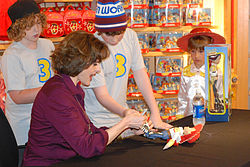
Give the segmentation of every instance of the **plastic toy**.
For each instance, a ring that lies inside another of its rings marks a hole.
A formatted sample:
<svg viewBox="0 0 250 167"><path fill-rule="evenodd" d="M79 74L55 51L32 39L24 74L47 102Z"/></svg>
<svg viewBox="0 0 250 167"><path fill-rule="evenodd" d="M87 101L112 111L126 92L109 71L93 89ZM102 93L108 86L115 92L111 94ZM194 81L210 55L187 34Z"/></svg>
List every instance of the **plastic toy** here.
<svg viewBox="0 0 250 167"><path fill-rule="evenodd" d="M201 124L199 124L194 127L177 127L166 130L159 132L153 132L149 130L149 126L146 122L142 128L142 129L144 132L144 136L150 139L154 139L159 138L163 140L167 140L167 144L163 147L163 150L167 149L173 146L173 145L177 146L185 142L192 143L196 141L200 137L200 133L203 127Z"/></svg>
<svg viewBox="0 0 250 167"><path fill-rule="evenodd" d="M210 45L205 48L205 66L206 70L205 74L206 94L206 121L229 121L229 116L231 112L231 92L230 94L231 86L231 72L230 49L230 45L226 44L222 45Z"/></svg>

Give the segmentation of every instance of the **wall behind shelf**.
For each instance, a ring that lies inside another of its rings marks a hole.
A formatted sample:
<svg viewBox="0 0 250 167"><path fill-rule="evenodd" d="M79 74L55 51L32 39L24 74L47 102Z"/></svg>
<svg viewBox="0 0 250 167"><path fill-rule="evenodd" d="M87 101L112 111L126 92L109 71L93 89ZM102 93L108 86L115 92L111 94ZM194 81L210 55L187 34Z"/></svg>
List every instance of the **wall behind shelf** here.
<svg viewBox="0 0 250 167"><path fill-rule="evenodd" d="M249 32L248 35L248 109L250 109L250 34ZM249 7L248 16L249 14L248 21L248 31L250 32L250 4L249 2Z"/></svg>

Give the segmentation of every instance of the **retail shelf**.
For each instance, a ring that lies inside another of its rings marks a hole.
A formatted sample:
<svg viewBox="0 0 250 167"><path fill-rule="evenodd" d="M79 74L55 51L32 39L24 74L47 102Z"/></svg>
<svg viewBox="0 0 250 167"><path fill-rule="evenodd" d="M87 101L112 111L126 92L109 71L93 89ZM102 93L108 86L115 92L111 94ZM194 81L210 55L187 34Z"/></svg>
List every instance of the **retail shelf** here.
<svg viewBox="0 0 250 167"><path fill-rule="evenodd" d="M12 42L7 42L5 43L1 43L0 46L0 51L2 51L3 52L6 48L7 50L7 48L10 44Z"/></svg>
<svg viewBox="0 0 250 167"><path fill-rule="evenodd" d="M0 52L2 52L6 49L7 49L9 45L10 45L12 41L5 41L4 43L0 43ZM64 39L64 37L60 37L56 38L46 38L49 39L54 43L56 44L57 43Z"/></svg>
<svg viewBox="0 0 250 167"><path fill-rule="evenodd" d="M172 98L176 98L179 96L175 95L164 95L156 93L154 93L155 98L157 99ZM127 96L127 100L143 100L143 96L132 96L134 97L130 96Z"/></svg>
<svg viewBox="0 0 250 167"><path fill-rule="evenodd" d="M156 57L161 56L170 56L181 55L185 52L165 52L155 51L151 51L147 53L143 53L143 56L146 57L155 57L158 56Z"/></svg>
<svg viewBox="0 0 250 167"><path fill-rule="evenodd" d="M179 27L155 27L137 28L132 28L137 32L153 32L170 31L181 31L191 29L195 27L200 27L198 26L183 26ZM172 54L178 54L178 51L177 53L165 52L167 53L159 52L150 52L143 55L146 56L160 56L162 54L163 56L167 54L167 55ZM82 2L84 1L89 2L93 0L44 0L44 2L60 2ZM2 44L0 42L0 52L4 51L9 45L12 42L6 42ZM53 41L51 42L59 42L65 37L60 37L58 38L47 38L51 40ZM211 29L215 29L218 27L216 26L203 26L201 27L206 27ZM180 52L179 52L180 54L182 53Z"/></svg>
<svg viewBox="0 0 250 167"><path fill-rule="evenodd" d="M137 32L154 32L169 31L183 31L188 30L199 27L207 28L212 29L216 29L219 27L215 26L181 26L179 27L153 27L137 28L132 28Z"/></svg>

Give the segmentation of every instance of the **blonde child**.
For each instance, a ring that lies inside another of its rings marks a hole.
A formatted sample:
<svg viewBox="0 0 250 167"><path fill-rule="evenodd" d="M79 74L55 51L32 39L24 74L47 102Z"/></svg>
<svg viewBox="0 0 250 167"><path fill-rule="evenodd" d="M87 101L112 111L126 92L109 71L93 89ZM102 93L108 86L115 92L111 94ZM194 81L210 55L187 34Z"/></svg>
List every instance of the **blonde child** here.
<svg viewBox="0 0 250 167"><path fill-rule="evenodd" d="M14 41L5 51L2 58L2 70L5 83L7 96L6 101L6 115L15 135L18 145L24 145L28 140L28 132L30 125L31 109L35 98L42 85L53 75L49 56L54 49L54 45L50 40L38 38L46 24L46 18L44 14L41 14L38 6L34 0L17 0L8 10L8 14L12 22L12 23L8 30L8 37Z"/></svg>

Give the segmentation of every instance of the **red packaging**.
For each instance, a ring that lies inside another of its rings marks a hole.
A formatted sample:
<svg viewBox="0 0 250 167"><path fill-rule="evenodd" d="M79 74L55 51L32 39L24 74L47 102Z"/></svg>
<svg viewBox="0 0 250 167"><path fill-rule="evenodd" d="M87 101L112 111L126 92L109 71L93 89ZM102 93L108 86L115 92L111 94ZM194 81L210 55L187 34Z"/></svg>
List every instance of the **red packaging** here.
<svg viewBox="0 0 250 167"><path fill-rule="evenodd" d="M46 15L47 19L47 26L43 31L41 35L45 37L60 37L64 35L63 19L63 15L59 12L56 12L54 8L47 8L47 10L43 13Z"/></svg>
<svg viewBox="0 0 250 167"><path fill-rule="evenodd" d="M68 34L74 31L81 30L82 30L82 11L80 10L74 9L74 7L70 5L68 6L67 6L64 12L64 28L65 34Z"/></svg>

